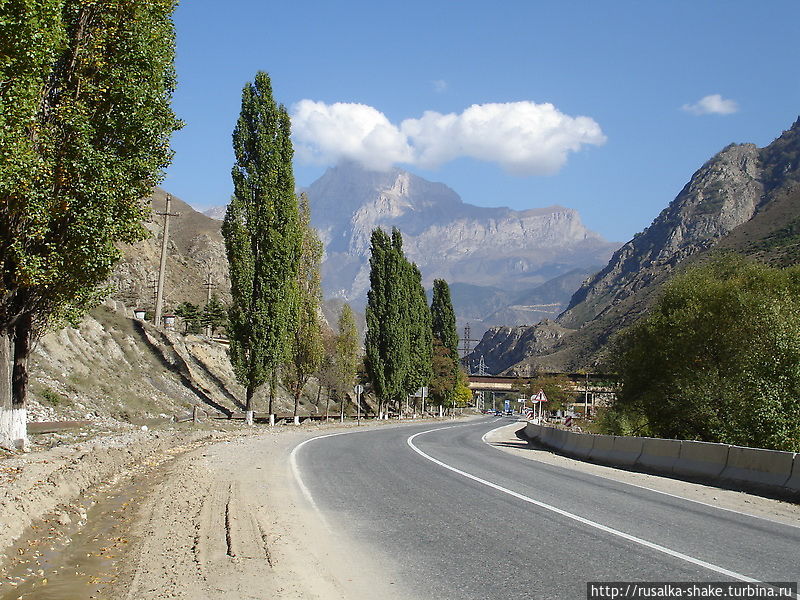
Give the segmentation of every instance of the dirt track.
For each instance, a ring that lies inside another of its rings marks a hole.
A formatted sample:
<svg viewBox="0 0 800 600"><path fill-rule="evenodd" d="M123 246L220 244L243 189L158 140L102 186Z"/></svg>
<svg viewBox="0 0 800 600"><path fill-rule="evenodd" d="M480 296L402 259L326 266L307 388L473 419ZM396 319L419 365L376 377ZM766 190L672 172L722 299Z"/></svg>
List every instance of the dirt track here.
<svg viewBox="0 0 800 600"><path fill-rule="evenodd" d="M335 541L297 493L288 465L288 454L297 443L320 433L314 430L263 434L213 445L186 455L171 465L164 480L149 497L142 520L132 534L141 540L129 556L123 575L117 583L115 596L128 599L173 598L201 599L326 598L380 598L378 579L369 567L369 562L354 549L345 547L340 539Z"/></svg>

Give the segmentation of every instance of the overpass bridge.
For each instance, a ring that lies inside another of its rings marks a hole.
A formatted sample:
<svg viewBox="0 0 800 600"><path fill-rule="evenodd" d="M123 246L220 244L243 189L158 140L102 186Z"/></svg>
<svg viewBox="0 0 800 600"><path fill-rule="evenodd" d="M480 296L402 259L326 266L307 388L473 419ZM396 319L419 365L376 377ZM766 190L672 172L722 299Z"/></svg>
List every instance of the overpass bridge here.
<svg viewBox="0 0 800 600"><path fill-rule="evenodd" d="M548 373L539 373L537 377L530 377L487 375L469 375L469 388L475 393L479 393L478 405L481 409L485 404L484 393L491 393L493 400L495 394L515 393L519 395L522 389L538 377L553 377L558 376L566 378L570 384L567 390L574 397L570 404L573 408L582 408L584 412L594 412L595 405L604 405L614 398L618 379L615 375L599 374L546 372Z"/></svg>

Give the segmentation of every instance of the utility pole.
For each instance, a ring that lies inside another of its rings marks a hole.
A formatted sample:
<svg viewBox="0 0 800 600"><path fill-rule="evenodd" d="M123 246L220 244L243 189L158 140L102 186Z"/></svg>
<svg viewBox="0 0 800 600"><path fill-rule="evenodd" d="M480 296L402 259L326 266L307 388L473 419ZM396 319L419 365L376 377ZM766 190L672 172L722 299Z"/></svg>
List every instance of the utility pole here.
<svg viewBox="0 0 800 600"><path fill-rule="evenodd" d="M161 253L154 319L154 322L157 327L161 327L162 314L163 310L163 300L165 276L169 230L169 219L172 215L176 217L180 214L170 212L171 206L171 196L166 193L165 200L165 211L155 213L164 216L164 220Z"/></svg>

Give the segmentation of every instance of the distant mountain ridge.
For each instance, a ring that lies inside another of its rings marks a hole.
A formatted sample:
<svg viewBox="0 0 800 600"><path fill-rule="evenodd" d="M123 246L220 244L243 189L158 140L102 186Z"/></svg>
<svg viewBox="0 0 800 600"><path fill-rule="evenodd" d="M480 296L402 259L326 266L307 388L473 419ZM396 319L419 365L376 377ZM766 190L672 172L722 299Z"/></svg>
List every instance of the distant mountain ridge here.
<svg viewBox="0 0 800 600"><path fill-rule="evenodd" d="M792 264L800 260L800 122L800 118L787 131L764 149L751 144L731 144L702 166L673 201L656 218L650 226L616 251L606 266L583 284L573 296L567 309L556 320L558 335L554 337L552 323L539 324L524 332L514 332L513 337L528 340L529 352L514 350L504 341L512 334L500 329L488 332L475 351L474 361L481 354L492 354L492 349L503 347L502 355L491 361L495 371L532 365L550 369L573 369L591 367L601 361L605 344L615 333L641 316L656 297L661 285L686 265L702 259L713 249L727 249L775 264Z"/></svg>
<svg viewBox="0 0 800 600"><path fill-rule="evenodd" d="M503 207L496 208L480 207L464 203L454 191L443 184L431 182L399 169L383 173L369 172L353 165L344 165L330 169L307 189L312 208L312 220L326 246L322 277L327 294L340 296L357 303L364 300L368 285L369 236L375 227L398 227L403 233L405 251L411 260L419 264L427 287L436 278L444 278L450 283L464 283L481 286L495 286L514 291L532 288L572 270L602 263L619 245L605 241L599 234L586 229L576 211L558 206L518 211Z"/></svg>
<svg viewBox="0 0 800 600"><path fill-rule="evenodd" d="M453 300L461 324L471 321L474 333L481 334L490 325L507 323L503 319L511 319L509 324L532 323L543 317L554 317L562 311L577 286L607 260L620 244L608 242L584 226L577 211L559 206L516 211L506 207L480 207L464 203L455 191L443 184L429 181L400 169L383 172L369 171L353 164L344 164L329 169L305 190L310 199L313 225L317 228L325 249L322 271L324 295L348 301L357 308L363 308L369 284L369 242L372 229L398 227L403 235L405 253L420 267L426 288L430 288L434 279L443 278L453 285L470 286L481 297L499 291L494 297L500 304L481 306L466 295ZM536 289L553 279L557 279L546 302L536 299ZM222 218L225 209L216 208L205 211L207 215Z"/></svg>

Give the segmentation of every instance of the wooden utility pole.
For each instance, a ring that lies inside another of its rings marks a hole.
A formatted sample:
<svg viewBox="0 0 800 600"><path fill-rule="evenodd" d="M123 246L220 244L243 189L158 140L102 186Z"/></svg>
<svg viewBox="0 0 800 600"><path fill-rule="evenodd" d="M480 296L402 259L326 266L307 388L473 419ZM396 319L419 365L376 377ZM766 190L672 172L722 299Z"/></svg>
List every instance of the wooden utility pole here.
<svg viewBox="0 0 800 600"><path fill-rule="evenodd" d="M155 311L154 318L154 324L159 328L162 324L163 300L165 277L168 244L169 228L169 220L171 216L179 217L179 213L170 213L171 205L171 198L168 193L165 197L165 211L162 213L155 213L164 216L164 220L161 255L158 280Z"/></svg>

